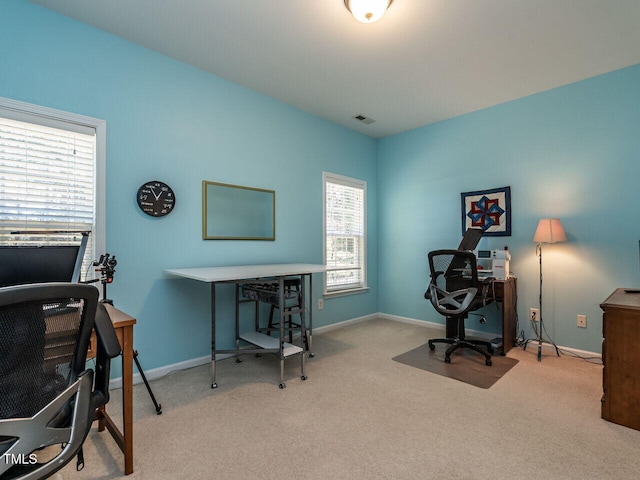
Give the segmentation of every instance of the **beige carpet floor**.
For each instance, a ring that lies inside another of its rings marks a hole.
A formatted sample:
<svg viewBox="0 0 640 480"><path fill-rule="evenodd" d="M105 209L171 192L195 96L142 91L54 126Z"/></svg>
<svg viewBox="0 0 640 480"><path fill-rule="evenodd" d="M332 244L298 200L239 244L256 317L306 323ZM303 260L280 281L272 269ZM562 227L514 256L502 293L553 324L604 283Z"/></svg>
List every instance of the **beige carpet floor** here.
<svg viewBox="0 0 640 480"><path fill-rule="evenodd" d="M316 356L307 362L308 381L300 380L298 360L287 361L285 389L278 389L278 365L274 356L248 357L239 365L231 359L219 362L218 389L211 390L209 366L175 372L151 383L164 411L158 417L143 385L135 386L134 474L123 477L123 457L108 434L92 430L85 445L85 470L76 473L74 464L67 465L57 477L65 480L82 479L279 479L495 479L637 479L640 471L640 432L601 420L600 414L602 367L577 358L546 355L539 364L534 351L513 350L507 355L519 362L489 389L483 389L391 360L443 333L430 328L380 319L376 319L313 335ZM109 410L117 416L120 391L115 391Z"/></svg>

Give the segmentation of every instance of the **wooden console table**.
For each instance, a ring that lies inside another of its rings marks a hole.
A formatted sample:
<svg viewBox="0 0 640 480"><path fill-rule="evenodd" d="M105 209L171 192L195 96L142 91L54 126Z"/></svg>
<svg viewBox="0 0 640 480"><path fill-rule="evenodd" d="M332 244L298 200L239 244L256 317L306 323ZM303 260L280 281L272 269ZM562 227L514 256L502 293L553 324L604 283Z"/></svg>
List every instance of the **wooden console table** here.
<svg viewBox="0 0 640 480"><path fill-rule="evenodd" d="M638 430L640 430L640 351L636 343L640 337L640 292L634 289L618 288L600 305L603 310L603 340L602 345L603 377L603 394L601 402L601 416L605 420Z"/></svg>
<svg viewBox="0 0 640 480"><path fill-rule="evenodd" d="M98 420L98 431L104 431L105 426L114 439L124 455L124 470L126 475L133 473L133 436L132 431L133 419L133 327L137 320L109 304L104 304L113 324L122 352L122 390L123 428L121 432L107 412L105 406L101 407L96 413L95 420ZM95 357L95 345L92 338L92 346L86 358Z"/></svg>

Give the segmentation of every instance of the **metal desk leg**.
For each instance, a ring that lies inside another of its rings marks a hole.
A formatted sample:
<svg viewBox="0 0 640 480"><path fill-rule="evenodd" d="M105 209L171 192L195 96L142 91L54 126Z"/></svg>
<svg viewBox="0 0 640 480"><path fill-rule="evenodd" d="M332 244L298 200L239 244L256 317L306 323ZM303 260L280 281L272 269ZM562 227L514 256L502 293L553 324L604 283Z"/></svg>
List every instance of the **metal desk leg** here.
<svg viewBox="0 0 640 480"><path fill-rule="evenodd" d="M309 307L310 305L309 312L309 342L310 356L312 357L315 355L312 351L312 329L313 331L312 321L313 303L312 298L313 300L312 278L313 278L311 274L308 275L309 281L309 290L310 294Z"/></svg>
<svg viewBox="0 0 640 480"><path fill-rule="evenodd" d="M278 352L280 364L280 379L279 388L283 389L287 386L284 382L284 329L285 308L284 277L278 277L278 299L280 320L279 323L279 352Z"/></svg>
<svg viewBox="0 0 640 480"><path fill-rule="evenodd" d="M309 352L309 356L311 359L315 355L312 350L312 318L313 304L312 275L308 274L307 276L309 280L309 307L308 312L309 324L306 330L307 337L307 347ZM307 311L305 294L303 292L303 303L305 312ZM304 286L305 283L303 276L302 282Z"/></svg>
<svg viewBox="0 0 640 480"><path fill-rule="evenodd" d="M216 293L215 291L216 283L212 281L211 286L211 342L212 358L211 362L212 380L211 388L217 388L218 386L216 382L216 359L215 336L215 331L216 327L215 322Z"/></svg>
<svg viewBox="0 0 640 480"><path fill-rule="evenodd" d="M301 275L300 280L300 293L301 297L299 298L301 305L298 305L298 309L300 310L300 335L301 345L302 351L300 352L301 364L301 379L306 381L307 377L305 371L305 346L307 338L305 312L306 308L305 291L305 280L304 275Z"/></svg>
<svg viewBox="0 0 640 480"><path fill-rule="evenodd" d="M241 363L242 361L240 357L240 329L239 325L240 319L240 288L241 288L239 283L234 283L235 297L235 333L236 363Z"/></svg>

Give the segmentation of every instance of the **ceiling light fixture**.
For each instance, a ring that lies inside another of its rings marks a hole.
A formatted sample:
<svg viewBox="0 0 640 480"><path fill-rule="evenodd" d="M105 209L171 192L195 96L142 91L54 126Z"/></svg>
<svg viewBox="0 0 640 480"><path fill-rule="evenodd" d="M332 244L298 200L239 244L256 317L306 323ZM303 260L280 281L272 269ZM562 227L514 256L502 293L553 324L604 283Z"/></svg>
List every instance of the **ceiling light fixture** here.
<svg viewBox="0 0 640 480"><path fill-rule="evenodd" d="M384 14L393 1L394 0L343 0L346 7L359 22L366 23L372 23L380 19Z"/></svg>

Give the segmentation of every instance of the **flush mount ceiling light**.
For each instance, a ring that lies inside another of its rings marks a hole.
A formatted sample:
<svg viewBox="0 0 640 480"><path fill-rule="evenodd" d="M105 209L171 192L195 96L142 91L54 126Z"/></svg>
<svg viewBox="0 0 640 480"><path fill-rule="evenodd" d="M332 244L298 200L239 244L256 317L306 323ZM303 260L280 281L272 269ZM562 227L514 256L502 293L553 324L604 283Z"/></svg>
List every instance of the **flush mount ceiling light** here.
<svg viewBox="0 0 640 480"><path fill-rule="evenodd" d="M344 0L345 6L353 15L357 20L363 23L373 23L382 17L393 1L394 0Z"/></svg>

